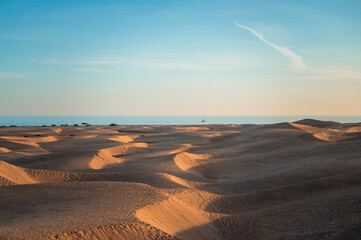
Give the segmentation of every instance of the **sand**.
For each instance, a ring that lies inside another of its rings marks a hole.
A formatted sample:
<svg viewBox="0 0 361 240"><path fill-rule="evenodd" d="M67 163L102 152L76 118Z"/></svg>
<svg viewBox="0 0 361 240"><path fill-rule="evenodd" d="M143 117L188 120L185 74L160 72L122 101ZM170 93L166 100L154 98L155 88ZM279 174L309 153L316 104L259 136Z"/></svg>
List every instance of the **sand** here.
<svg viewBox="0 0 361 240"><path fill-rule="evenodd" d="M0 239L205 239L358 239L361 235L361 123L338 123L305 119L297 122L262 125L139 126L110 126L24 127L0 128Z"/></svg>

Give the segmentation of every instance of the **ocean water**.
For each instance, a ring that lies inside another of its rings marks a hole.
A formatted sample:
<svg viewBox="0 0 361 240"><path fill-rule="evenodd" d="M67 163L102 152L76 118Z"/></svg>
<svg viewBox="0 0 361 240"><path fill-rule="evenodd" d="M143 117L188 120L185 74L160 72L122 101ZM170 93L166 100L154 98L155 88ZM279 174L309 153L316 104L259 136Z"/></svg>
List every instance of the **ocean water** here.
<svg viewBox="0 0 361 240"><path fill-rule="evenodd" d="M71 125L76 124L87 123L93 125L108 125L112 123L115 123L119 125L187 125L210 124L269 124L283 122L291 122L307 118L330 121L344 122L361 122L361 116L204 116L206 117L200 116L0 116L0 126L7 126L11 125L24 126L38 126L55 124L56 125L67 124Z"/></svg>

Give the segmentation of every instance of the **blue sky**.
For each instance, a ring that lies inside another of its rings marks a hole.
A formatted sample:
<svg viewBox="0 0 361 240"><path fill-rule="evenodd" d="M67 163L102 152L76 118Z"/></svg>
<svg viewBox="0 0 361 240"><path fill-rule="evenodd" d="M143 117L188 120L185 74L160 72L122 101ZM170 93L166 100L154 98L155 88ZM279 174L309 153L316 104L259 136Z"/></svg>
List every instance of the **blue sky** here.
<svg viewBox="0 0 361 240"><path fill-rule="evenodd" d="M344 0L292 1L281 0L265 1L214 1L210 0L116 1L104 0L73 1L1 0L0 5L0 115L186 115L361 115L361 17L359 13L361 2ZM292 56L297 56L303 65L296 67Z"/></svg>

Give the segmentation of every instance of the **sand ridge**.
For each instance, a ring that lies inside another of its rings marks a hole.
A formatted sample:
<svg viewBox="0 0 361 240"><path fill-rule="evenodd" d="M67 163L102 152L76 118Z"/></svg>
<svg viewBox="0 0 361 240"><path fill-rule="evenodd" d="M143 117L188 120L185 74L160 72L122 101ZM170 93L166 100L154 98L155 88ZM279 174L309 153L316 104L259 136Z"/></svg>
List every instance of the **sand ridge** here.
<svg viewBox="0 0 361 240"><path fill-rule="evenodd" d="M291 123L254 125L100 126L22 127L0 128L0 239L6 239L319 239L354 239L361 234L359 229L361 216L361 124L328 122L307 119Z"/></svg>

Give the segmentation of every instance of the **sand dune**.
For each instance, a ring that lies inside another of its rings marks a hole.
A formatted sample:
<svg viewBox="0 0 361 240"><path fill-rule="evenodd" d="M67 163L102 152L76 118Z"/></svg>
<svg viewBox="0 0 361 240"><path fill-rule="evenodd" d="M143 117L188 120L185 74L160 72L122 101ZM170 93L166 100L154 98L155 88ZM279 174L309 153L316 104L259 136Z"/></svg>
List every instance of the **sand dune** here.
<svg viewBox="0 0 361 240"><path fill-rule="evenodd" d="M1 153L8 153L12 151L6 148L1 147L0 150Z"/></svg>
<svg viewBox="0 0 361 240"><path fill-rule="evenodd" d="M2 180L0 180L0 185L24 184L28 184L37 183L32 177L28 175L24 169L7 163L2 161L0 161L0 176Z"/></svg>
<svg viewBox="0 0 361 240"><path fill-rule="evenodd" d="M259 125L145 126L28 127L0 128L0 239L313 239L357 239L361 234L361 152L361 123L342 123L305 119L297 122Z"/></svg>
<svg viewBox="0 0 361 240"><path fill-rule="evenodd" d="M131 143L129 144L125 144L109 148L99 150L98 152L89 163L89 167L93 169L100 169L104 168L109 165L120 163L124 161L120 158L119 157L133 153L137 152L140 149L147 148L149 144L145 143Z"/></svg>
<svg viewBox="0 0 361 240"><path fill-rule="evenodd" d="M169 199L160 203L137 210L136 215L140 220L148 223L164 231L181 238L186 239L218 239L217 230L211 221L208 213L196 208L190 206L174 197L169 197Z"/></svg>
<svg viewBox="0 0 361 240"><path fill-rule="evenodd" d="M194 174L199 174L198 172L194 170L194 168L199 166L202 164L201 160L204 160L209 158L210 157L206 154L193 154L186 152L181 152L174 157L174 160L176 164L181 170L190 172Z"/></svg>
<svg viewBox="0 0 361 240"><path fill-rule="evenodd" d="M136 135L125 135L123 136L119 136L111 138L108 138L111 140L123 143L127 143L131 142L138 137L140 136Z"/></svg>

